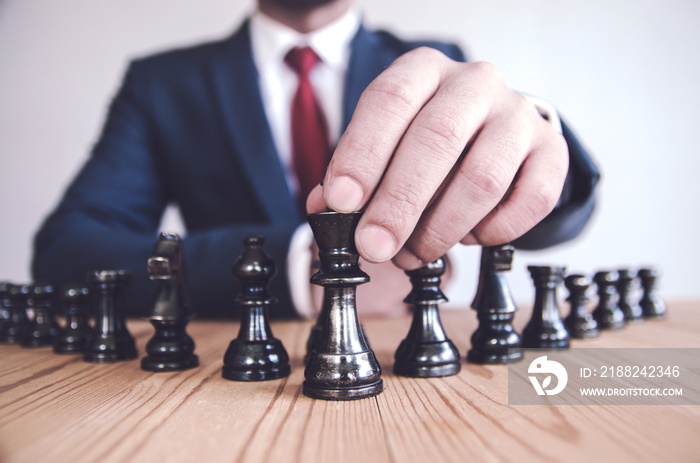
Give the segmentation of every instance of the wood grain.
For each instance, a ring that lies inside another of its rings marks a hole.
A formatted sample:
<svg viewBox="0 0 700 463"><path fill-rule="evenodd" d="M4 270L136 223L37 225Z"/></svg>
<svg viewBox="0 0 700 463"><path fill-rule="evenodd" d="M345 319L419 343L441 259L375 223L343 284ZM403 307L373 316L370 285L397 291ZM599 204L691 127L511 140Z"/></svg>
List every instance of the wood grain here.
<svg viewBox="0 0 700 463"><path fill-rule="evenodd" d="M348 402L329 402L309 399L301 394L304 349L310 322L274 322L273 333L283 341L292 358L292 374L286 379L255 383L237 383L221 378L222 354L239 329L236 322L194 321L187 329L195 341L201 367L184 372L156 373L140 371L138 360L103 365L84 363L78 355L55 355L49 348L26 349L15 346L0 346L0 462L279 462L452 462L663 461L700 461L700 406L509 406L507 402L507 367L463 364L462 373L452 377L432 379L398 378L391 373L394 351L409 329L410 318L362 320L367 334L384 371L385 392L374 398ZM670 303L668 320L648 321L617 332L606 332L597 339L573 342L574 347L700 347L700 301ZM465 355L476 323L474 311L454 310L441 314L449 335ZM153 330L145 321L131 320L128 324L141 353ZM529 315L519 312L515 324L521 330Z"/></svg>

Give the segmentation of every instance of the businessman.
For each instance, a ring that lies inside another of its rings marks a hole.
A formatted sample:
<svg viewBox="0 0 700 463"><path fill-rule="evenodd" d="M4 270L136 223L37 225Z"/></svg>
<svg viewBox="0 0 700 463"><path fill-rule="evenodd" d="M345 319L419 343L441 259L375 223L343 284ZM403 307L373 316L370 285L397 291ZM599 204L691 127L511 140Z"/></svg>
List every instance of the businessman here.
<svg viewBox="0 0 700 463"><path fill-rule="evenodd" d="M128 296L129 314L147 314L153 289L144 271L165 205L177 203L188 230L184 245L193 305L201 316L229 315L236 288L229 271L245 236L258 233L267 237L266 248L279 267L272 289L281 302L272 310L274 316L313 315L312 303L293 280L308 282L308 258L294 257L309 246L303 215L328 208L343 212L365 210L355 237L361 257L389 273L416 268L444 254L456 244L489 245L510 242L525 248L543 248L571 239L583 228L593 208L597 169L551 106L508 90L496 68L486 63L466 62L457 45L434 42L406 42L386 32L366 31L352 0L259 0L255 11L229 39L132 61L91 157L36 236L33 275L57 284L82 278L90 268L124 268L135 274Z"/></svg>

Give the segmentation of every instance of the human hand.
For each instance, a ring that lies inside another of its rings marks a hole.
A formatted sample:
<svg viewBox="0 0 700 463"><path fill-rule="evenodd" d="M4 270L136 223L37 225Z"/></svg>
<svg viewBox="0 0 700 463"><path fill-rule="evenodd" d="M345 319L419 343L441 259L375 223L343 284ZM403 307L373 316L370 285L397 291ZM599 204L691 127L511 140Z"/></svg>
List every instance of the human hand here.
<svg viewBox="0 0 700 463"><path fill-rule="evenodd" d="M420 48L403 55L371 83L361 97L349 126L341 138L327 170L323 185L313 190L307 201L307 212L318 212L329 208L343 213L366 209L356 231L356 246L361 256L369 262L382 262L391 259L402 269L415 269L440 257L458 242L488 246L510 242L531 229L553 209L560 195L568 168L568 153L565 140L526 99L506 87L502 76L492 65L482 62L459 63L432 49Z"/></svg>

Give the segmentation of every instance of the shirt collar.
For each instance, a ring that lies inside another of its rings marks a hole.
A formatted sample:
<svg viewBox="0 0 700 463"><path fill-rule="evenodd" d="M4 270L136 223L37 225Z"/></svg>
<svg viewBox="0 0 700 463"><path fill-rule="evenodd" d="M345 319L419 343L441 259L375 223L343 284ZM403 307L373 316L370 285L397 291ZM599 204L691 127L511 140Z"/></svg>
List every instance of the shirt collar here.
<svg viewBox="0 0 700 463"><path fill-rule="evenodd" d="M341 67L347 63L349 52L349 44L359 29L360 23L360 15L356 9L351 8L348 12L332 23L318 30L305 34L300 33L256 10L250 17L250 32L254 59L260 70L270 64L282 62L287 52L295 46L310 46L325 64L332 67Z"/></svg>

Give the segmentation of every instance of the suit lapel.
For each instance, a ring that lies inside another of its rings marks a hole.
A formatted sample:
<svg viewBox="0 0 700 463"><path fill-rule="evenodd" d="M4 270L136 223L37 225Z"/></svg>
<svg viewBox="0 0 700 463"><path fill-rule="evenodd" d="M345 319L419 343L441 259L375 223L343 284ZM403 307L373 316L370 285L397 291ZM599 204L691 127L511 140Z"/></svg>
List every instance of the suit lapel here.
<svg viewBox="0 0 700 463"><path fill-rule="evenodd" d="M219 107L233 152L238 153L236 160L244 170L257 197L271 222L285 221L298 222L300 216L295 200L289 192L281 163L274 144L264 110L260 94L257 71L253 62L247 21L237 32L218 49L218 54L213 61L212 74L216 95L215 100Z"/></svg>
<svg viewBox="0 0 700 463"><path fill-rule="evenodd" d="M376 35L366 30L363 25L359 29L351 44L351 51L345 85L343 105L343 131L347 128L358 101L362 93L375 77L379 75L395 58L379 41Z"/></svg>

